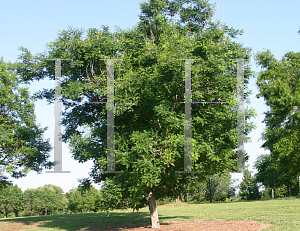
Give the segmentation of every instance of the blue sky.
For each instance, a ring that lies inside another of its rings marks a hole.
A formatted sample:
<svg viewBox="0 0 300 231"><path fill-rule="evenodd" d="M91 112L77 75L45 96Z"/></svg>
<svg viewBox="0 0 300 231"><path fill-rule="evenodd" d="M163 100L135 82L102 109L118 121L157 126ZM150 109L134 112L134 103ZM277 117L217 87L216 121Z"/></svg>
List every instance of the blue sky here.
<svg viewBox="0 0 300 231"><path fill-rule="evenodd" d="M27 48L33 53L42 52L46 49L45 44L55 40L59 30L65 29L69 26L86 29L91 28L101 28L102 24L110 27L111 31L115 31L115 25L125 29L133 27L139 21L140 8L139 3L144 0L80 0L53 0L49 1L29 0L23 1L19 0L1 1L0 23L1 27L0 46L0 54L6 62L15 62L20 53L17 47L22 46ZM208 1L212 3L217 2L218 10L214 18L219 19L230 27L245 30L244 35L238 37L237 41L242 43L246 47L251 47L253 54L264 49L269 49L274 54L276 59L281 59L284 54L290 51L299 52L300 48L299 24L299 16L300 0L253 0L249 1L225 0ZM66 192L78 185L77 179L87 177L92 165L91 161L83 164L79 163L72 158L66 144L63 144L63 169L72 173L52 174L43 172L39 175L35 172L31 172L27 177L19 179L10 179L23 190L40 187L46 184L53 184L61 187ZM258 118L251 120L258 126L250 135L253 142L245 144L245 150L250 156L249 165L250 163L250 171L257 156L268 152L259 147L263 144L260 138L265 126L262 122L264 118L264 113L267 109L263 99L257 99L258 90L255 83L256 77L250 80L249 89L253 91L250 99L251 103L249 106L255 108L258 113ZM44 137L49 138L53 146L54 126L54 105L47 105L46 101L37 101L36 108L37 122L43 127L49 128ZM45 88L54 88L54 81L45 80L29 85L32 93ZM252 58L251 62L253 71L259 72L260 68ZM238 179L242 179L242 174L233 174ZM54 161L53 150L50 156ZM99 189L100 185L93 185Z"/></svg>

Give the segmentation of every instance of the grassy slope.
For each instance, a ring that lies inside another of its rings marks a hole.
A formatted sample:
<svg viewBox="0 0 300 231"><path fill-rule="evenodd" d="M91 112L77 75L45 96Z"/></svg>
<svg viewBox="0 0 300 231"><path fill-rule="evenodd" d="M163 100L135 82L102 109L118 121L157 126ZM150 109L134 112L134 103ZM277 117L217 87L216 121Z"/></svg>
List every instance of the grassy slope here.
<svg viewBox="0 0 300 231"><path fill-rule="evenodd" d="M256 221L264 223L270 223L274 225L265 230L300 230L300 200L293 198L280 199L265 201L239 202L229 203L208 204L163 206L159 206L158 210L160 221L192 221L196 220L205 221L213 221L222 220L226 221L233 220L237 220ZM61 230L68 231L73 231L85 228L94 228L109 225L144 222L149 222L150 218L149 209L146 207L137 212L117 210L110 213L109 217L103 213L73 214L46 216L6 219L0 219L0 231L1 229L1 222L22 222L26 223L35 222L39 222L43 223L43 227L34 230L45 231Z"/></svg>

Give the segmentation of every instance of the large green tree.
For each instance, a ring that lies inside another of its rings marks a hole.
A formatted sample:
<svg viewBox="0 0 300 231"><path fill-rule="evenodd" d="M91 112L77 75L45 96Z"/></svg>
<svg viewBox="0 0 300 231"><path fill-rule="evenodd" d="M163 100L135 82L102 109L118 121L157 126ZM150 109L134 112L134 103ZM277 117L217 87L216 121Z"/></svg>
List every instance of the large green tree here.
<svg viewBox="0 0 300 231"><path fill-rule="evenodd" d="M111 34L106 26L101 30L89 29L85 35L83 30L72 29L62 30L55 41L47 44L48 51L33 56L26 48L22 48L21 61L18 66L18 72L26 83L48 77L54 81L54 62L45 60L51 58L72 59L62 64L62 94L65 101L105 101L107 97L107 74L105 62L101 59L113 58L124 59L115 63L115 170L124 172L120 174L103 172L106 168L106 104L66 104L62 122L65 127L63 141L68 142L73 156L79 162L94 160L94 166L90 175L96 183L104 182L101 191L101 209L107 211L118 208L132 208L137 210L143 207L145 203L149 203L152 227L158 227L157 199L168 198L183 192L188 181L195 176L174 173L184 169L184 61L175 59L201 59L192 63L193 101L234 101L237 78L236 64L229 59L249 58L251 50L232 40L243 31L236 30L218 22L212 23L213 7L205 0L184 0L175 2L166 0L141 2L142 15L136 27L126 31L121 29ZM236 162L234 149L236 144L236 105L203 105L197 104L192 107L193 127L193 170L202 172L195 177L202 181L206 176L227 171L234 171ZM46 98L51 104L54 100L54 89L45 89L37 94L37 98ZM255 115L254 110L246 110L246 124L245 135L249 134L253 126L248 120ZM246 64L245 71L245 83L246 87L252 73ZM175 24L167 21L174 18L179 17ZM247 100L250 93L246 88L245 96Z"/></svg>
<svg viewBox="0 0 300 231"><path fill-rule="evenodd" d="M268 50L257 53L256 58L257 62L263 69L259 74L257 82L260 92L257 96L258 98L263 97L269 109L265 114L265 120L266 128L262 136L265 143L261 146L270 151L269 162L270 166L264 166L267 162L260 164L261 171L266 171L267 168L274 171L279 174L278 185L284 184L291 188L300 172L300 153L299 149L300 133L300 114L299 110L300 94L300 53L290 52L286 53L281 60L276 60L273 54Z"/></svg>
<svg viewBox="0 0 300 231"><path fill-rule="evenodd" d="M23 177L31 170L37 171L38 173L42 171L43 167L50 168L54 164L48 160L51 148L48 141L44 140L43 134L46 129L40 128L36 123L36 118L34 112L34 104L27 88L19 86L22 82L20 78L16 76L15 65L10 63L5 63L1 57L0 62L0 174L3 180L7 178L2 174L7 173L16 178Z"/></svg>

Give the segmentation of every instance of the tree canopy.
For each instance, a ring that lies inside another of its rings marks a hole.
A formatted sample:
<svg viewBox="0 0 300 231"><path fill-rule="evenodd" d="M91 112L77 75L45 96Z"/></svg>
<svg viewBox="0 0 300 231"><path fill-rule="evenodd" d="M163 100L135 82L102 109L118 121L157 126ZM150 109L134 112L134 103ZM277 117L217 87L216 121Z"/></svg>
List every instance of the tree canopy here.
<svg viewBox="0 0 300 231"><path fill-rule="evenodd" d="M94 160L94 166L90 175L96 183L104 182L101 192L102 203L101 208L106 211L117 208L132 208L137 210L149 201L153 229L157 224L158 219L156 204L157 199L170 197L183 191L188 180L192 178L191 174L178 174L174 172L183 170L184 154L184 61L176 59L200 59L192 63L192 81L193 101L234 101L236 96L237 75L236 64L229 59L249 59L251 49L233 41L236 36L243 33L218 22L211 22L211 7L206 1L198 0L169 1L151 1L141 3L142 14L135 28L126 31L119 28L117 32L111 33L108 27L103 26L102 30L88 29L85 35L83 30L70 28L60 31L56 40L47 44L48 51L33 56L26 48L22 48L18 72L24 81L28 82L45 78L54 79L54 64L45 58L72 59L62 64L62 93L64 101L83 101L98 102L107 100L107 73L104 59L122 59L115 62L115 167L121 174L103 173L106 169L106 104L65 104L62 121L65 131L62 137L64 142L68 141L73 157L80 162ZM196 176L199 180L204 180L205 176L228 171L234 171L236 163L236 155L233 151L236 147L236 105L203 105L197 104L192 106L193 131L193 170L202 172ZM50 103L54 102L54 89L45 89L36 94L36 98L46 98ZM256 114L253 109L247 109L245 113L246 126L245 135L249 134L254 125L247 121ZM180 22L176 24L168 23L167 15L173 17L176 11L180 11ZM245 66L245 87L253 73ZM246 100L250 93L246 86L245 94ZM190 6L184 8L185 3Z"/></svg>
<svg viewBox="0 0 300 231"><path fill-rule="evenodd" d="M265 120L266 128L262 136L264 143L262 147L270 151L270 155L264 156L257 160L257 167L262 171L267 171L271 174L270 170L275 171L280 174L278 185L283 185L290 186L295 184L296 178L300 171L300 154L299 150L300 132L300 127L299 123L300 115L299 109L300 91L299 83L300 75L300 53L290 52L286 53L282 59L277 61L274 56L269 50L257 53L256 58L257 62L263 69L259 74L257 82L260 92L257 96L258 98L263 97L269 109L265 114Z"/></svg>
<svg viewBox="0 0 300 231"><path fill-rule="evenodd" d="M44 140L43 135L45 128L40 128L36 123L36 118L34 112L34 104L27 87L21 87L22 81L16 74L15 69L15 64L5 63L1 57L0 62L0 174L8 173L13 177L17 178L25 176L30 170L41 172L43 168L49 168L53 166L53 162L48 161L50 151L52 150L48 140ZM2 180L7 177L2 176Z"/></svg>

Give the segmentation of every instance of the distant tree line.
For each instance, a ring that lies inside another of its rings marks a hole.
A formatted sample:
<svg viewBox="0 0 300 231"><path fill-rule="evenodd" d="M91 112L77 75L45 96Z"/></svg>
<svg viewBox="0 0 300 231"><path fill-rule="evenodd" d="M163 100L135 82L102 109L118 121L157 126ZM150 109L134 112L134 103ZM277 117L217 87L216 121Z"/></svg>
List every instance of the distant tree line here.
<svg viewBox="0 0 300 231"><path fill-rule="evenodd" d="M89 211L97 212L99 208L100 202L99 198L100 194L99 190L91 186L87 190L80 185L75 189L70 190L66 195L61 188L50 184L34 189L28 189L23 192L17 185L13 185L10 183L6 183L0 185L0 217L7 218L8 214L15 217L22 216L29 216L50 215L59 214L91 212Z"/></svg>
<svg viewBox="0 0 300 231"><path fill-rule="evenodd" d="M69 192L64 193L63 189L57 186L49 184L35 189L27 189L23 192L19 187L4 179L0 179L0 217L5 218L9 217L51 215L60 214L81 213L98 212L105 203L103 195L104 191L98 190L91 185L83 182L79 184L77 188L73 188ZM207 178L202 182L197 181L196 178L191 184L182 187L186 187L186 193L177 196L179 200L191 203L216 202L220 202L235 196L235 188L231 186L231 177L229 173L221 176L215 175ZM172 199L174 198L169 198L169 203Z"/></svg>
<svg viewBox="0 0 300 231"><path fill-rule="evenodd" d="M22 189L3 178L0 178L0 218L27 216L51 215L60 214L85 213L102 211L102 207L106 204L103 194L105 191L98 190L87 182L81 182L77 187L72 189L68 192L64 193L63 189L57 186L49 184L35 189L26 189L23 193ZM164 204L172 201L178 201L192 203L207 203L222 202L236 200L249 200L272 199L272 188L270 184L262 183L262 177L260 172L252 176L250 172L246 169L242 182L236 186L233 185L236 180L232 180L230 173L218 175L209 176L201 180L196 176L187 185L183 185L185 192L169 199L158 201L158 204ZM288 187L280 183L276 189L276 197L296 196L299 192L299 188L296 180L291 192ZM259 191L260 186L264 186L263 190ZM239 194L235 193L239 187Z"/></svg>

